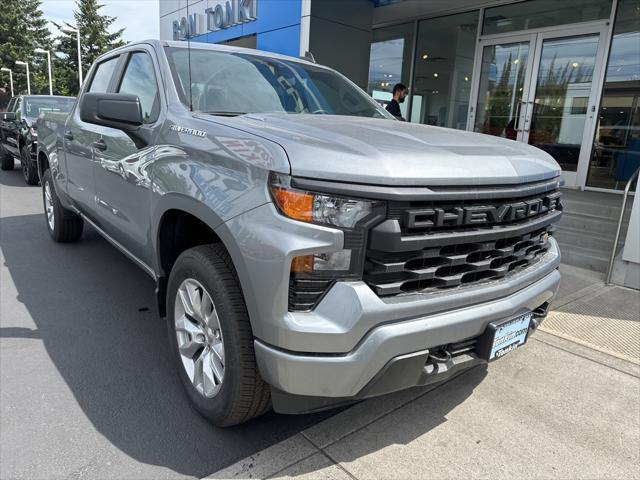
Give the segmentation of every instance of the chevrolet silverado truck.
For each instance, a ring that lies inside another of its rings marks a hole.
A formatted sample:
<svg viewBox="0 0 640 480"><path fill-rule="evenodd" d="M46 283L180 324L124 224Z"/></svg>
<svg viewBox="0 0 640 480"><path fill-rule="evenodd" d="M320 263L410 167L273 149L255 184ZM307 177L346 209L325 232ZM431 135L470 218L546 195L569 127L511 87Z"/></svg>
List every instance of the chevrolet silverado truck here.
<svg viewBox="0 0 640 480"><path fill-rule="evenodd" d="M37 121L47 112L61 112L68 113L76 99L72 97L36 95L23 95L15 97L10 101L8 111L1 114L2 118L0 125L0 169L5 170L12 170L14 166L14 158L19 159L25 182L29 185L37 185L40 179L38 175L36 154L37 148Z"/></svg>
<svg viewBox="0 0 640 480"><path fill-rule="evenodd" d="M335 71L307 60L227 46L144 40L112 51L97 59L69 117L47 127L38 157L47 229L56 242L78 241L87 222L155 280L158 315L166 320L171 351L186 393L200 413L222 427L243 422L270 409L287 414L320 410L403 389L445 380L472 366L488 363L522 346L544 318L558 287L560 257L552 226L561 217L560 167L546 152L508 139L396 121L354 83Z"/></svg>

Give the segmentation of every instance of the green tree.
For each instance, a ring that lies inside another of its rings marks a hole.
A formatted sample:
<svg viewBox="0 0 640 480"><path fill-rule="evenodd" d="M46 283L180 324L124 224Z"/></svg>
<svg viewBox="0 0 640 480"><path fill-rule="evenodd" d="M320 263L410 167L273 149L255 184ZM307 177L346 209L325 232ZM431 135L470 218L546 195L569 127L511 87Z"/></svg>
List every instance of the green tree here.
<svg viewBox="0 0 640 480"><path fill-rule="evenodd" d="M14 87L15 94L27 92L26 70L24 66L16 65L15 61L25 61L29 63L30 70L31 90L33 94L48 94L48 73L46 56L33 53L35 47L51 49L52 43L46 21L40 8L42 0L2 0L2 6L0 10L0 67L5 67L13 70ZM8 88L9 80L7 72L0 72L0 85Z"/></svg>
<svg viewBox="0 0 640 480"><path fill-rule="evenodd" d="M100 10L105 5L99 4L97 0L76 0L77 10L74 11L75 25L66 25L80 30L80 36L83 76L86 76L91 65L98 56L112 49L126 44L122 39L123 28L110 33L110 28L118 18L100 14ZM55 60L56 70L59 74L59 91L65 94L76 95L78 90L78 70L76 34L62 33L56 42L57 51L61 53ZM54 24L59 28L65 25Z"/></svg>

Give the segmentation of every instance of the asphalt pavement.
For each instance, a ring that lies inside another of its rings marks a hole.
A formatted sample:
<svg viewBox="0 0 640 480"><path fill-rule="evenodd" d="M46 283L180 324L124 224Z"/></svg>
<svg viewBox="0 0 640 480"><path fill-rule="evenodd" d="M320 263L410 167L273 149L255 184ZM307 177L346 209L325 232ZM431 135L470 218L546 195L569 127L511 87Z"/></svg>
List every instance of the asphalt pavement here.
<svg viewBox="0 0 640 480"><path fill-rule="evenodd" d="M29 478L169 478L202 477L291 436L336 412L302 416L284 416L271 413L246 424L225 430L213 427L192 409L182 389L169 355L166 325L157 316L154 304L154 284L150 278L87 225L82 239L76 244L56 244L50 239L45 226L40 187L27 187L17 166L14 171L0 171L0 479Z"/></svg>

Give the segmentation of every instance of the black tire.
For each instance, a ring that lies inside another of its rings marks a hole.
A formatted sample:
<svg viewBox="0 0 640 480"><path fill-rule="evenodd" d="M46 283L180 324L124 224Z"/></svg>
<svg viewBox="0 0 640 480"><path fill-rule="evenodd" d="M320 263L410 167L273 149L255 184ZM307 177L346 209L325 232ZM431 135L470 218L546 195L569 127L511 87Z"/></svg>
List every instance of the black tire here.
<svg viewBox="0 0 640 480"><path fill-rule="evenodd" d="M190 399L198 412L217 426L225 427L245 422L266 412L271 408L270 393L269 387L262 379L257 368L253 344L254 339L244 299L234 266L229 255L220 243L195 247L185 251L177 259L170 273L167 295L167 324L171 348L181 380ZM180 286L186 279L194 279L204 287L214 303L224 341L224 376L219 390L215 396L208 398L198 391L185 371L178 348L174 317L176 297Z"/></svg>
<svg viewBox="0 0 640 480"><path fill-rule="evenodd" d="M54 241L62 243L73 242L78 240L82 234L84 222L80 216L73 212L63 207L56 193L52 180L51 172L48 168L44 173L42 179L42 184L43 200L45 212L45 222L50 235ZM47 192L49 192L51 199L51 205L53 214L52 225L50 225L47 208L49 202L47 198Z"/></svg>
<svg viewBox="0 0 640 480"><path fill-rule="evenodd" d="M28 185L37 185L39 182L39 178L36 166L32 160L29 150L26 145L21 148L21 166L23 174L25 181Z"/></svg>
<svg viewBox="0 0 640 480"><path fill-rule="evenodd" d="M14 159L12 155L2 146L0 146L0 169L5 171L9 171L14 169Z"/></svg>

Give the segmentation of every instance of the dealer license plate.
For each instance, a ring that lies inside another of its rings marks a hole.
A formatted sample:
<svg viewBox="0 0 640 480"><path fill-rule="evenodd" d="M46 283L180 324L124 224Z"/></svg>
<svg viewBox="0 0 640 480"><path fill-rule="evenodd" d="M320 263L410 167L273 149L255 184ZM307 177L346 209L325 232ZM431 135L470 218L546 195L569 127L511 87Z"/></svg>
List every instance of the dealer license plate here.
<svg viewBox="0 0 640 480"><path fill-rule="evenodd" d="M484 351L482 356L490 361L501 358L507 354L525 344L527 337L532 316L530 312L516 318L499 323L494 322L489 324L485 333L478 343L479 350Z"/></svg>

